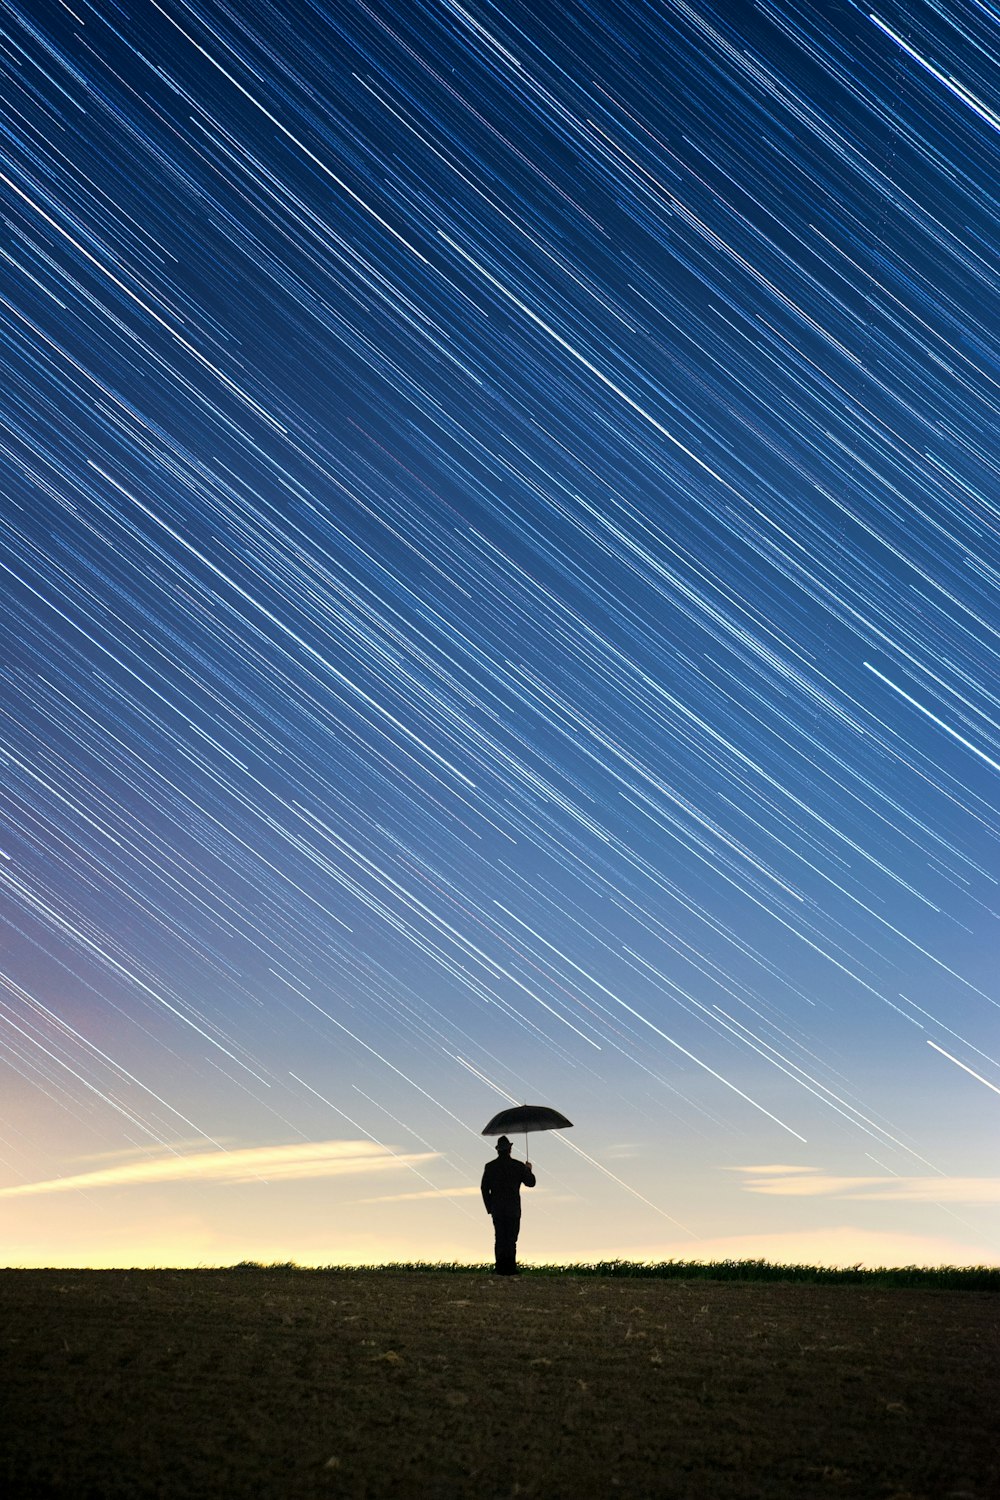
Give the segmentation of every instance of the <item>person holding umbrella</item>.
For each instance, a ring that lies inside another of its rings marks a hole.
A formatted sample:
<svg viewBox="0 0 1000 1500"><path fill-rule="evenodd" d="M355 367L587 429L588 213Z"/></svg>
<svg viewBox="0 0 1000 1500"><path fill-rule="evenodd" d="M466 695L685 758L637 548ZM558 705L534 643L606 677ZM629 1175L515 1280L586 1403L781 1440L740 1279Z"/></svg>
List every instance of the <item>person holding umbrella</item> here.
<svg viewBox="0 0 1000 1500"><path fill-rule="evenodd" d="M496 1146L497 1157L486 1164L481 1181L481 1190L486 1210L493 1220L495 1235L495 1273L499 1275L517 1275L516 1250L521 1215L520 1186L535 1187L536 1181L529 1161L521 1161L512 1157L512 1143L506 1135L501 1135Z"/></svg>
<svg viewBox="0 0 1000 1500"><path fill-rule="evenodd" d="M481 1190L486 1209L493 1219L495 1232L495 1274L518 1275L516 1248L520 1225L520 1187L534 1187L536 1182L530 1161L521 1161L511 1156L512 1144L506 1134L501 1134L496 1146L497 1158L486 1164L481 1181ZM493 1116L481 1133L485 1136L510 1129L526 1132L568 1128L573 1124L565 1116L546 1106L523 1105L504 1110Z"/></svg>

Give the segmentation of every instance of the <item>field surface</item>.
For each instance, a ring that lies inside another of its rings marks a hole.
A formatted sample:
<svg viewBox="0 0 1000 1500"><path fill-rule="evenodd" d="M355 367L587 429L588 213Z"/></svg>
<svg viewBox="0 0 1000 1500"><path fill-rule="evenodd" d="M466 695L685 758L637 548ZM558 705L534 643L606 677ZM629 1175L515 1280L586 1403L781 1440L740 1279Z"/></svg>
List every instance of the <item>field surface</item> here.
<svg viewBox="0 0 1000 1500"><path fill-rule="evenodd" d="M0 1489L12 1500L244 1497L272 1500L319 1496L404 1500L587 1500L618 1495L631 1500L807 1500L813 1497L902 1500L995 1500L1000 1491L995 1425L1000 1376L1000 1297L983 1292L561 1276L497 1279L480 1273L258 1271L0 1271Z"/></svg>

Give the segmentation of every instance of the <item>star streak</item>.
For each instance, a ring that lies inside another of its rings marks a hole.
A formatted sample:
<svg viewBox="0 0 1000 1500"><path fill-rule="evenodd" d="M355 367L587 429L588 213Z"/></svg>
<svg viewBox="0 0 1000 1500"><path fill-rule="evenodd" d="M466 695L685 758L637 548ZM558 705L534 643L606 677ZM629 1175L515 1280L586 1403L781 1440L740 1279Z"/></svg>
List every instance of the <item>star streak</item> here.
<svg viewBox="0 0 1000 1500"><path fill-rule="evenodd" d="M668 1173L672 1208L714 1244L748 1208L719 1167L772 1159L789 1134L832 1179L863 1176L869 1146L903 1179L927 1167L970 1183L988 1174L988 1091L965 1086L956 1044L994 1090L1000 741L996 160L1000 50L987 6L893 0L873 12L849 0L670 0L666 4L289 0L280 10L208 0L10 0L0 30L0 387L0 564L5 626L0 668L0 1048L9 1172L25 1183L75 1176L77 1157L189 1142L320 1140L327 1100L354 1099L359 1137L392 1123L448 1162L489 1088L570 1100L591 1151L551 1255L579 1241L578 1212L648 1249ZM599 1171L601 1141L628 1143L632 1185ZM426 1240L437 1258L471 1253L452 1214L454 1241ZM201 1215L171 1175L167 1216ZM975 1220L985 1259L1000 1232L981 1202ZM373 1244L361 1202L343 1232ZM25 1196L24 1254L39 1250ZM226 1213L259 1213L239 1190Z"/></svg>

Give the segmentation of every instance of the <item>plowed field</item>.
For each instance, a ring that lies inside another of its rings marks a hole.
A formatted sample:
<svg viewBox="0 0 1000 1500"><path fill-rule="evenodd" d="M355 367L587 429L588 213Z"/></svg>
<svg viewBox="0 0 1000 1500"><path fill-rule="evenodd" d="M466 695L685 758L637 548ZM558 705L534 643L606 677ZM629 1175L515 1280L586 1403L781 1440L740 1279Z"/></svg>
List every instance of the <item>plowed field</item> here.
<svg viewBox="0 0 1000 1500"><path fill-rule="evenodd" d="M996 1420L1000 1387L1000 1298L989 1293L565 1276L498 1279L475 1273L7 1271L0 1274L0 1482L10 1500L107 1500L338 1497L402 1500L586 1500L620 1495L629 1500L827 1500L997 1500L1000 1489Z"/></svg>

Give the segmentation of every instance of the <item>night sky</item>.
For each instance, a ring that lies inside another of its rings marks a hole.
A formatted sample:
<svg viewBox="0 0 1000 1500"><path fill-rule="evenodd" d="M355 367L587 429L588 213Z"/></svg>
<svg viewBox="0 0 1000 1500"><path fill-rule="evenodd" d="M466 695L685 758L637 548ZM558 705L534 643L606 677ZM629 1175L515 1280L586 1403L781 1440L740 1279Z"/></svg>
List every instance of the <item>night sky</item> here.
<svg viewBox="0 0 1000 1500"><path fill-rule="evenodd" d="M493 1247L478 1191L486 1120L508 1101L552 1104L575 1128L527 1141L539 1177L521 1231L525 1259L747 1255L841 1263L1000 1263L998 906L1000 558L997 243L1000 27L987 3L760 3L285 0L12 0L0 22L0 464L0 555L5 603L0 675L0 1244L8 1264L153 1264L487 1258Z"/></svg>

